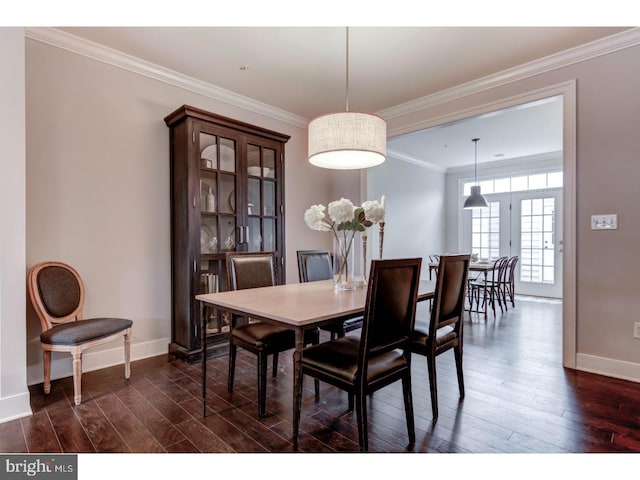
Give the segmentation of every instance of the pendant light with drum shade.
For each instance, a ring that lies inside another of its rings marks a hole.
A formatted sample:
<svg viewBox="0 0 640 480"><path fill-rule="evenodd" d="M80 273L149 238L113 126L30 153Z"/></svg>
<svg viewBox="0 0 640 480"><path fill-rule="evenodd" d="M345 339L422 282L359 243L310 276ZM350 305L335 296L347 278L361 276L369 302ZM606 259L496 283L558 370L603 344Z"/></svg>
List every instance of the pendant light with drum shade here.
<svg viewBox="0 0 640 480"><path fill-rule="evenodd" d="M474 177L475 185L471 187L471 192L469 197L465 200L463 208L465 209L486 208L488 207L488 203L485 197L481 193L481 188L478 184L477 177L477 143L479 140L479 138L475 138L471 140L473 141L475 145Z"/></svg>
<svg viewBox="0 0 640 480"><path fill-rule="evenodd" d="M381 117L370 114L353 112L349 111L349 30L347 26L346 35L346 111L318 117L311 121L308 127L308 159L311 164L322 168L343 170L367 168L379 165L385 161L386 155L386 123Z"/></svg>

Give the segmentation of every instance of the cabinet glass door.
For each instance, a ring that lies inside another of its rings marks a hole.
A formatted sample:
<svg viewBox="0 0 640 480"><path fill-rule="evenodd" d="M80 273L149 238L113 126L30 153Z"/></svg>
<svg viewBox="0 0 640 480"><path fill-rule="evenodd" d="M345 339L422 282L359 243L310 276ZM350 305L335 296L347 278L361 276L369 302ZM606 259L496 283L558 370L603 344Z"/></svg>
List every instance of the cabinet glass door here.
<svg viewBox="0 0 640 480"><path fill-rule="evenodd" d="M275 251L276 247L275 238L276 193L276 150L252 144L248 144L247 149L247 201L248 235L247 242L249 251Z"/></svg>

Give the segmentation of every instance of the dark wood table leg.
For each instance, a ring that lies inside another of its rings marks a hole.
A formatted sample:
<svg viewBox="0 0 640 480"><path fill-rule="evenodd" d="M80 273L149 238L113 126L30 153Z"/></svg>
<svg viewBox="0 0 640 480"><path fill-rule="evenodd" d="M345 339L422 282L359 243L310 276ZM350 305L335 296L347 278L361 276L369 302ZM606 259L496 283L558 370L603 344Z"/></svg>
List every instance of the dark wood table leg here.
<svg viewBox="0 0 640 480"><path fill-rule="evenodd" d="M206 314L206 306L204 302L200 302L201 304L201 323L200 327L201 341L201 346L202 384L202 401L203 417L206 416L206 362L207 358L206 349L206 333L207 329Z"/></svg>
<svg viewBox="0 0 640 480"><path fill-rule="evenodd" d="M304 329L300 327L295 329L295 349L293 355L294 376L293 395L293 446L294 450L298 450L298 445L299 425L301 412L302 394L302 369L301 365L302 357L302 352L304 344Z"/></svg>

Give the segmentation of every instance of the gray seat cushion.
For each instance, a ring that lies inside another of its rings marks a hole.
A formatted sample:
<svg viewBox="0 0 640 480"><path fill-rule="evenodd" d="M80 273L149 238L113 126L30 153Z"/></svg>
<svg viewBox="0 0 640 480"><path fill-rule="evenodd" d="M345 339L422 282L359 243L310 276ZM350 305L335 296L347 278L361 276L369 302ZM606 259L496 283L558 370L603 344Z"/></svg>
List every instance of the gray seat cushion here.
<svg viewBox="0 0 640 480"><path fill-rule="evenodd" d="M88 320L74 321L58 325L42 333L40 337L42 343L54 345L77 345L89 341L109 336L116 333L121 332L131 327L133 322L127 319L113 318L97 318Z"/></svg>

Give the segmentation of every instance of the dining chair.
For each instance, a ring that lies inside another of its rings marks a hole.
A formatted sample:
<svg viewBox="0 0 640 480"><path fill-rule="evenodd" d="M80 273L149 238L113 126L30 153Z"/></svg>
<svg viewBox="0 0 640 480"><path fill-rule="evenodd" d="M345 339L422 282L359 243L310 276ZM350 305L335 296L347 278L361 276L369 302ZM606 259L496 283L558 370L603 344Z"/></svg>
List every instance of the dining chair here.
<svg viewBox="0 0 640 480"><path fill-rule="evenodd" d="M77 270L64 262L48 261L35 264L28 273L28 293L32 304L41 324L40 344L43 351L44 379L44 391L47 395L51 389L51 352L70 352L73 358L74 404L81 405L82 354L88 348L110 342L123 336L124 340L125 379L130 377L130 340L133 324L132 320L119 318L83 318L83 311L85 296L85 286Z"/></svg>
<svg viewBox="0 0 640 480"><path fill-rule="evenodd" d="M507 306L507 296L511 303L512 308L516 306L515 295L516 297L516 267L518 264L519 257L515 255L509 258L502 283L501 287L502 291L502 297L505 307Z"/></svg>
<svg viewBox="0 0 640 480"><path fill-rule="evenodd" d="M496 301L500 307L501 312L504 312L503 301L503 287L507 269L508 257L504 256L498 258L495 262L493 268L488 274L486 278L482 275L468 281L470 307L470 311L473 310L473 302L476 301L476 312L480 312L480 299L483 298L483 308L485 312L488 307L491 306L494 316L496 315L496 309L495 305ZM486 288L487 296L489 305L485 305L485 299L484 292Z"/></svg>
<svg viewBox="0 0 640 480"><path fill-rule="evenodd" d="M303 349L301 365L303 375L308 375L344 390L355 399L359 447L360 451L368 451L368 433L366 396L398 380L402 382L406 421L410 445L415 442L415 433L411 387L411 341L415 318L421 263L421 258L404 259L372 260L363 320L360 337L346 336ZM295 433L294 444L297 445L298 424L302 405L301 392L297 392L294 405Z"/></svg>
<svg viewBox="0 0 640 480"><path fill-rule="evenodd" d="M256 355L257 359L258 405L259 417L265 417L266 407L267 359L272 354L272 376L276 378L278 367L278 353L294 348L295 336L293 330L284 327L250 319L239 322L239 317L231 313L229 344L228 393L233 392L237 347L242 348ZM228 290L238 290L262 287L275 285L274 263L275 257L273 252L226 252L226 264L228 275ZM305 333L305 343L318 343L318 332L316 328ZM319 386L316 381L316 398L319 398Z"/></svg>
<svg viewBox="0 0 640 480"><path fill-rule="evenodd" d="M297 255L299 278L300 283L324 280L329 280L333 278L333 266L331 254L328 250L298 250ZM321 330L329 332L331 340L345 336L345 334L358 329L362 327L362 315L356 317L320 327Z"/></svg>
<svg viewBox="0 0 640 480"><path fill-rule="evenodd" d="M465 300L470 259L470 254L448 255L441 256L436 281L433 306L428 320L417 316L411 348L412 352L426 357L428 370L433 422L438 419L438 408L436 366L436 357L453 348L456 367L460 398L465 398L462 361L463 353L463 320Z"/></svg>

